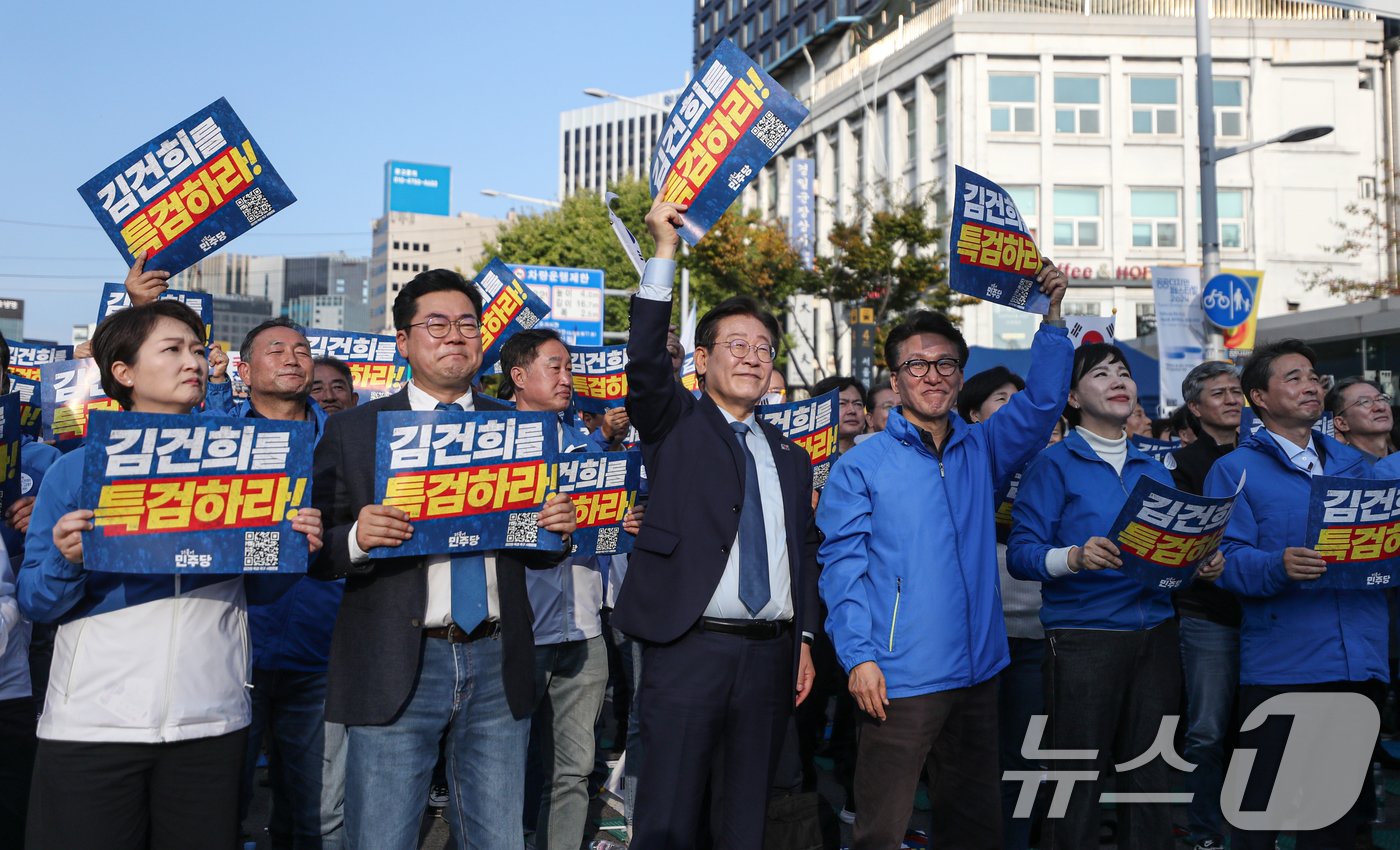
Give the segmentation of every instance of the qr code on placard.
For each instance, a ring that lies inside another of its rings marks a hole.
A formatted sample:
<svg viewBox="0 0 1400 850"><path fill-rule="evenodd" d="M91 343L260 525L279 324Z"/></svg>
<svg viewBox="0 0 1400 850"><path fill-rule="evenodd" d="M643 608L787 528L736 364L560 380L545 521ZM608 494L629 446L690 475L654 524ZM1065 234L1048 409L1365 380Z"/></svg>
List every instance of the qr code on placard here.
<svg viewBox="0 0 1400 850"><path fill-rule="evenodd" d="M280 531L246 531L245 535L244 550L244 570L274 570L279 566L280 548Z"/></svg>
<svg viewBox="0 0 1400 850"><path fill-rule="evenodd" d="M236 198L236 204L243 213L249 225L254 225L263 219L273 214L274 210L263 194L261 189L256 187Z"/></svg>
<svg viewBox="0 0 1400 850"><path fill-rule="evenodd" d="M511 513L508 518L508 524L505 545L507 547L534 545L537 543L539 527L536 525L539 515L538 511L528 513Z"/></svg>
<svg viewBox="0 0 1400 850"><path fill-rule="evenodd" d="M619 533L619 528L614 526L601 528L597 532L596 554L603 555L616 553L618 549Z"/></svg>
<svg viewBox="0 0 1400 850"><path fill-rule="evenodd" d="M813 480L812 485L814 489L820 489L826 485L831 466L829 462L813 468Z"/></svg>
<svg viewBox="0 0 1400 850"><path fill-rule="evenodd" d="M530 329L536 326L540 320L538 316L529 308L522 308L516 319L520 326L526 329Z"/></svg>
<svg viewBox="0 0 1400 850"><path fill-rule="evenodd" d="M775 151L790 132L790 128L786 125L773 113L769 112L762 117L756 125L752 128L751 133L772 151Z"/></svg>

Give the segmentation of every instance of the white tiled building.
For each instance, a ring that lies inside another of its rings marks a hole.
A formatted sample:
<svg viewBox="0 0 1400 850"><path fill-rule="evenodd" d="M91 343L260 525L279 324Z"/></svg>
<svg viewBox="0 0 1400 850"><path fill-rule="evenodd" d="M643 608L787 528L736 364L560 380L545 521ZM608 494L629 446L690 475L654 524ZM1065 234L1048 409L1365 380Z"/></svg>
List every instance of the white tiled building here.
<svg viewBox="0 0 1400 850"><path fill-rule="evenodd" d="M794 156L816 158L819 248L835 215L849 215L861 189L884 177L902 188L940 186L939 214L946 215L954 164L971 168L1012 190L1045 251L1073 277L1066 311L1102 315L1116 309L1122 339L1150 329L1153 311L1148 266L1200 262L1194 17L1192 0L943 0L915 4L912 18L887 22L888 33L856 48L856 35L844 38L805 61L776 68L777 79L813 108L809 118L751 188L746 200L783 219L790 213L789 160ZM1334 300L1303 285L1306 274L1335 260L1324 249L1341 241L1336 225L1350 203L1373 203L1383 179L1384 87L1380 69L1382 26L1368 15L1293 0L1215 0L1213 46L1218 146L1266 139L1301 125L1332 124L1336 132L1310 143L1270 146L1223 161L1218 167L1222 266L1264 269L1261 316L1326 306ZM981 303L963 311L963 328L973 346L1023 347L1034 328L1032 317ZM1384 253L1380 250L1343 269L1362 276L1383 274ZM815 353L828 368L845 367L829 350Z"/></svg>

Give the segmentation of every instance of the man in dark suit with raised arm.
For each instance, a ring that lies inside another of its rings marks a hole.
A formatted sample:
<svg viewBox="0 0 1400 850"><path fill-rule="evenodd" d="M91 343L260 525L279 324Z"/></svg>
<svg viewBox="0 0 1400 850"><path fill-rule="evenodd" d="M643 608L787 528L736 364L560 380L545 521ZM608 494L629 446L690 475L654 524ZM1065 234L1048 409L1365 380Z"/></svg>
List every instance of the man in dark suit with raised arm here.
<svg viewBox="0 0 1400 850"><path fill-rule="evenodd" d="M470 386L481 362L481 297L475 287L454 271L434 270L418 275L399 292L393 310L399 352L411 363L412 380L403 391L330 418L314 458L313 501L328 527L326 547L310 569L319 578L346 578L344 598L335 627L330 658L326 718L347 725L346 836L348 850L416 850L424 799L443 737L446 741L451 817L457 836L470 835L473 848L519 850L529 718L534 702L534 647L524 567L555 567L565 554L498 551L474 557L418 556L369 560L370 548L399 546L414 532L403 510L374 503L375 441L379 411L501 410L503 405L473 393ZM567 537L576 527L572 501L564 494L545 502L537 525Z"/></svg>
<svg viewBox="0 0 1400 850"><path fill-rule="evenodd" d="M716 843L730 850L758 850L762 845L768 789L790 715L810 690L813 676L809 643L818 623L816 547L810 457L772 426L757 420L753 409L768 389L780 333L775 318L747 296L727 299L704 316L697 325L696 367L705 391L698 400L675 380L666 346L681 206L657 201L646 220L657 248L631 306L627 411L642 440L650 488L649 504L612 620L614 626L645 643L640 702L643 763L637 794L632 850L683 850L696 846L708 789Z"/></svg>

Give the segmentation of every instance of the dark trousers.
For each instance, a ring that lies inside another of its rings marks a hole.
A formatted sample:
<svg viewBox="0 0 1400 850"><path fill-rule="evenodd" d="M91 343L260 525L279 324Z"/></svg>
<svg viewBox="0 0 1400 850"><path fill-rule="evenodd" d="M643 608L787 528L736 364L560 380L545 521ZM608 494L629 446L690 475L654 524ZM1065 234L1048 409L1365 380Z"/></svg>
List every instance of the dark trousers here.
<svg viewBox="0 0 1400 850"><path fill-rule="evenodd" d="M859 801L853 835L853 850L897 850L906 834L921 771L927 766L934 823L931 845L944 850L999 850L1002 846L998 753L997 683L995 678L972 687L890 700L883 723L861 713L854 787Z"/></svg>
<svg viewBox="0 0 1400 850"><path fill-rule="evenodd" d="M1008 638L1011 663L998 674L998 695L1000 768L1003 772L1041 770L1040 763L1024 758L1022 751L1028 727L1033 716L1045 713L1042 679L1042 670L1045 651L1045 640L1032 638ZM1022 786L1020 781L1002 781L1002 823L1004 847L1008 850L1028 850L1034 816L1016 819L1013 815Z"/></svg>
<svg viewBox="0 0 1400 850"><path fill-rule="evenodd" d="M714 813L706 820L712 825L715 846L727 850L761 850L766 806L775 766L793 709L793 638L790 633L768 641L695 630L667 645L648 645L644 650L639 705L642 747L646 754L636 796L632 850L688 850L697 846L707 788Z"/></svg>
<svg viewBox="0 0 1400 850"><path fill-rule="evenodd" d="M34 701L29 697L0 701L0 848L20 848L24 847L25 823L36 744L36 719Z"/></svg>
<svg viewBox="0 0 1400 850"><path fill-rule="evenodd" d="M27 848L34 850L186 850L193 848L232 850L239 837L238 805L240 774L247 734L245 729L219 736L162 744L87 742L39 740L29 810Z"/></svg>
<svg viewBox="0 0 1400 850"><path fill-rule="evenodd" d="M1241 811L1262 811L1267 809L1277 773L1286 749L1293 718L1273 715L1253 730L1239 732L1238 751L1253 749L1257 751L1241 803ZM1380 707L1385 695L1385 684L1375 680L1363 682L1341 682L1276 686L1244 685L1239 690L1239 718L1241 722L1255 709L1274 696L1285 693L1308 692L1357 692L1368 697ZM1370 781L1365 781L1357 800L1347 815L1328 827L1296 834L1296 850L1351 850L1356 844L1356 833L1366 820L1363 814L1368 798L1374 791ZM1278 833L1274 831L1246 831L1234 827L1231 834L1231 847L1235 850L1273 850ZM1278 793L1288 793L1286 789L1279 789Z"/></svg>
<svg viewBox="0 0 1400 850"><path fill-rule="evenodd" d="M856 754L856 706L848 687L848 678L841 666L829 637L822 631L816 635L811 651L815 672L815 679L811 694L797 710L797 729L799 753L803 775L802 791L818 791L818 775L815 759L823 742L830 705L832 730L827 752L834 761L836 779L845 792L844 807L853 812L857 810L853 794L854 769Z"/></svg>
<svg viewBox="0 0 1400 850"><path fill-rule="evenodd" d="M1080 850L1099 846L1100 798L1105 776L1114 765L1126 763L1148 752L1156 739L1164 716L1177 714L1181 676L1176 621L1169 620L1152 629L1131 631L1063 629L1047 632L1048 651L1044 667L1049 726L1047 749L1097 751L1097 762L1062 760L1051 762L1052 782L1056 771L1080 772L1097 770L1097 779L1075 781L1064 818L1046 818L1044 836L1047 850ZM1169 802L1134 802L1119 806L1119 847L1123 850L1174 850ZM1135 769L1117 773L1117 792L1135 794L1168 794L1171 790L1171 771L1160 756Z"/></svg>

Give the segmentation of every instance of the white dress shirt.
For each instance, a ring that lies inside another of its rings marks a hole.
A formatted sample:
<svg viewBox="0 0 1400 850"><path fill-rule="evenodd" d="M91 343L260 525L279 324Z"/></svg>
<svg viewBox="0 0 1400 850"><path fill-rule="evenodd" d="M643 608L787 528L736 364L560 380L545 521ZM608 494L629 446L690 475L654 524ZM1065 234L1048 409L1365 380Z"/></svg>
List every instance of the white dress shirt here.
<svg viewBox="0 0 1400 850"><path fill-rule="evenodd" d="M1306 472L1311 476L1322 474L1322 465L1320 457L1317 452L1313 438L1310 431L1308 443L1305 447L1301 447L1287 439L1273 432L1266 429L1266 433L1273 438L1294 466Z"/></svg>
<svg viewBox="0 0 1400 850"><path fill-rule="evenodd" d="M451 588L450 557L445 554L425 557L428 574L428 597L423 622L425 628L441 627L451 623ZM487 594L488 620L499 620L499 600L497 588L496 557L494 552L484 552ZM434 411L439 401L409 381L407 390L411 409L418 412ZM349 542L350 559L353 564L364 564L370 557L358 544L356 536L358 521L350 529ZM467 411L474 410L473 396L470 391L454 402Z"/></svg>

